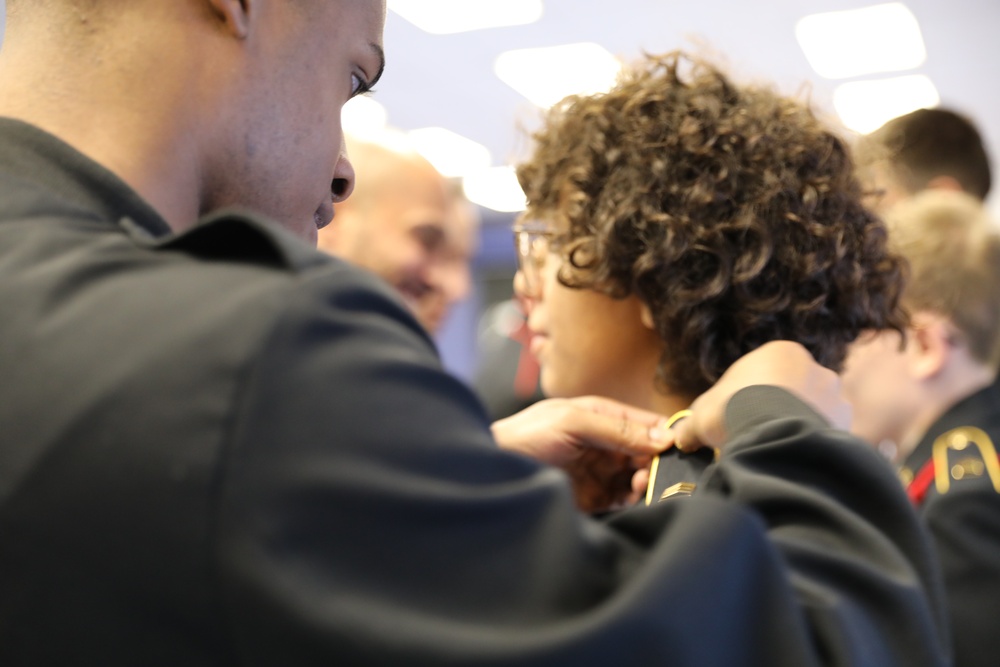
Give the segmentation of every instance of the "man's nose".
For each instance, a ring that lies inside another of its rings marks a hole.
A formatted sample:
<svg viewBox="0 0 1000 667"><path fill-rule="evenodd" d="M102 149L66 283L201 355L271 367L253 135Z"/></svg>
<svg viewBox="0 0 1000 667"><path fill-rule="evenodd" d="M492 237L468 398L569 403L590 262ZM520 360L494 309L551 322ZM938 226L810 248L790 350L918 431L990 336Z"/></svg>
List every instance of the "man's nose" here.
<svg viewBox="0 0 1000 667"><path fill-rule="evenodd" d="M338 203L347 199L353 191L355 183L355 172L347 154L346 149L343 148L335 166L334 175L331 185L331 195L334 203Z"/></svg>

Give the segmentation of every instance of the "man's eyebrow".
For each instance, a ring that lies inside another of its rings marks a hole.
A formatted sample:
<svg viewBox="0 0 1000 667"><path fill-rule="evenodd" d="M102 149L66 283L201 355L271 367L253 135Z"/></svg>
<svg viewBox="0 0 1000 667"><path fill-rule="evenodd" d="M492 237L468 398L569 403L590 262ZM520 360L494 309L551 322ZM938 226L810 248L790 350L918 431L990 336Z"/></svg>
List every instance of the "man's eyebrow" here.
<svg viewBox="0 0 1000 667"><path fill-rule="evenodd" d="M375 43L370 43L369 46L376 54L379 60L379 65L378 70L374 77L372 77L365 88L370 89L376 84L383 74L385 68L386 62L383 48L379 45Z"/></svg>

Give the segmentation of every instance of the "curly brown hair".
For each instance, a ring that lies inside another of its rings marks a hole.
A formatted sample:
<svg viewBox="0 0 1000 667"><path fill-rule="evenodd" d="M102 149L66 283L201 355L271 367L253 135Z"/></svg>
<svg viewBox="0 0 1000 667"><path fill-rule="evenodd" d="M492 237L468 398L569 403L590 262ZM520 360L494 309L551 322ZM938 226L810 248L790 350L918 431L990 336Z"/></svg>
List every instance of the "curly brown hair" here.
<svg viewBox="0 0 1000 667"><path fill-rule="evenodd" d="M907 319L899 304L904 261L887 250L885 226L864 204L846 143L821 123L805 105L763 87L735 85L716 67L678 51L660 56L647 55L639 65L626 70L608 94L569 97L548 111L542 129L533 135L534 155L516 171L529 203L524 218L552 221L561 240L556 246L564 259L558 280L568 287L593 289L621 299L633 293L648 305L665 348L656 379L668 389L693 396L709 388L736 359L766 342L779 339L801 342L823 366L840 371L848 345L863 329L902 329Z"/></svg>

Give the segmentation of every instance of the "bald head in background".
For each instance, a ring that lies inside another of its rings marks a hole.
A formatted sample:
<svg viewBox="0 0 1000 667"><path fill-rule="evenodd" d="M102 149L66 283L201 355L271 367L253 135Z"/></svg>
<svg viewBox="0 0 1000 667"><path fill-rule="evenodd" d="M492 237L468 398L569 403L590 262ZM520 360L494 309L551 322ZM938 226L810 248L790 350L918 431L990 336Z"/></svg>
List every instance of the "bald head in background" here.
<svg viewBox="0 0 1000 667"><path fill-rule="evenodd" d="M337 207L333 221L319 233L319 248L377 273L396 289L421 323L432 334L439 330L452 305L467 296L471 285L469 265L475 249L478 222L476 213L458 189L400 137L387 137L378 141L363 141L347 137L348 152L358 177L352 197Z"/></svg>

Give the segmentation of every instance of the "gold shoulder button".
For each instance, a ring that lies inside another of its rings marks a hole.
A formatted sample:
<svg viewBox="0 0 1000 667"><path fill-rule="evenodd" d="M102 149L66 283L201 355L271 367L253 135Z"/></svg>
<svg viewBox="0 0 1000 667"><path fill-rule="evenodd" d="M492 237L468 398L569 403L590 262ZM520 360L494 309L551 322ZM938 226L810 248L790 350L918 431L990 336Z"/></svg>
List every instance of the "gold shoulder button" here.
<svg viewBox="0 0 1000 667"><path fill-rule="evenodd" d="M985 470L985 465L982 460L970 457L959 460L952 466L951 471L952 478L958 480L981 477Z"/></svg>
<svg viewBox="0 0 1000 667"><path fill-rule="evenodd" d="M936 488L939 494L947 493L950 488L951 480L961 480L981 477L984 473L988 474L995 490L1000 494L1000 464L993 441L983 430L975 427L959 427L943 434L934 441L932 451ZM949 459L950 452L962 452L966 455L952 463ZM970 445L976 449L970 450Z"/></svg>

